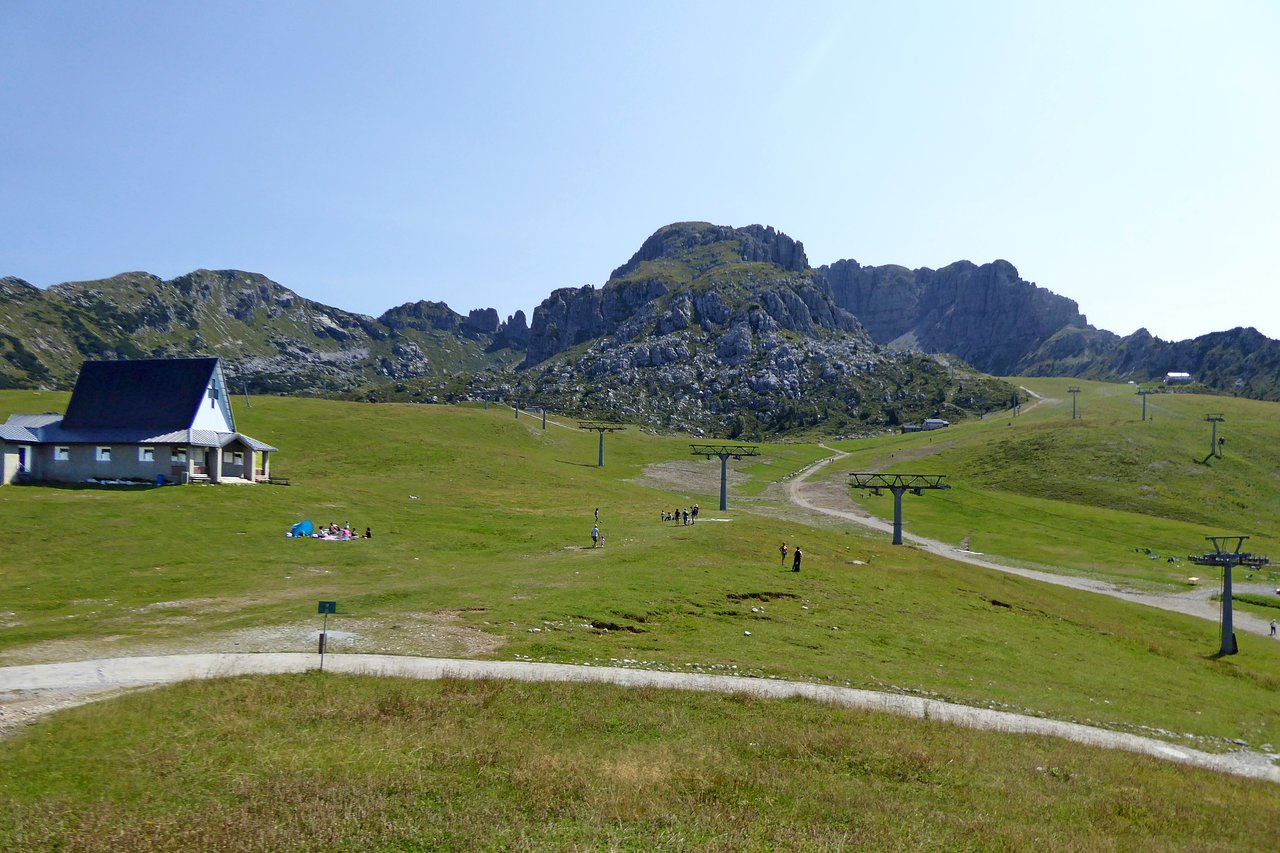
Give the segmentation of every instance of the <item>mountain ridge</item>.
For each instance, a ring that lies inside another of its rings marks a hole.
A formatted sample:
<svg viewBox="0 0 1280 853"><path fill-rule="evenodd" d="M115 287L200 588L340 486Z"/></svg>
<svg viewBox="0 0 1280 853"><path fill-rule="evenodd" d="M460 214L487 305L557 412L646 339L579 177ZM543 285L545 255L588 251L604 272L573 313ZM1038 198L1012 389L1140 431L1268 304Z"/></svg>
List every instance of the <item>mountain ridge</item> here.
<svg viewBox="0 0 1280 853"><path fill-rule="evenodd" d="M425 299L393 307L374 317L316 303L260 274L235 270L199 270L168 280L141 271L93 281L59 283L43 290L18 278L0 278L0 387L69 387L79 363L88 358L156 357L210 353L224 356L230 381L247 390L274 393L356 394L374 399L394 396L387 387L451 388L454 395L484 386L563 396L585 376L597 385L613 372L630 380L611 390L619 413L646 411L637 401L622 402L652 367L695 399L717 387L722 398L739 381L741 398L756 408L749 422L768 412L759 395L795 400L816 392L828 413L836 398L815 388L857 373L849 365L888 365L905 352L939 356L950 371L969 368L995 375L1055 375L1093 379L1151 381L1173 370L1192 372L1205 388L1265 399L1280 399L1280 344L1246 327L1170 343L1141 329L1125 338L1091 326L1075 301L1023 280L1009 261L952 263L940 269L861 265L851 258L811 268L802 243L769 226L683 222L660 227L601 285L556 289L527 316L520 310L503 321L492 307L457 313L446 304ZM726 426L721 401L674 425ZM682 361L698 362L692 378L674 375ZM907 414L888 404L877 408L883 418ZM812 367L817 380L799 380Z"/></svg>

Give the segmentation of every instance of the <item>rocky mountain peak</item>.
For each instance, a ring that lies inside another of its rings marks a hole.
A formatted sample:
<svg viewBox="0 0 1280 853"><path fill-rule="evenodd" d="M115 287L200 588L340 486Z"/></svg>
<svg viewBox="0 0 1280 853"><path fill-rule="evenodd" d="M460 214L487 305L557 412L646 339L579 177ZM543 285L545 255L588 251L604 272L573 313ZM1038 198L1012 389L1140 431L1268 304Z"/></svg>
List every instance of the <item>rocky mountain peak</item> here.
<svg viewBox="0 0 1280 853"><path fill-rule="evenodd" d="M629 261L612 272L610 280L627 277L646 262L664 259L677 259L703 272L717 265L737 262L770 263L792 272L801 272L809 267L803 244L770 226L752 225L739 228L719 226L704 222L684 222L664 226L647 239Z"/></svg>

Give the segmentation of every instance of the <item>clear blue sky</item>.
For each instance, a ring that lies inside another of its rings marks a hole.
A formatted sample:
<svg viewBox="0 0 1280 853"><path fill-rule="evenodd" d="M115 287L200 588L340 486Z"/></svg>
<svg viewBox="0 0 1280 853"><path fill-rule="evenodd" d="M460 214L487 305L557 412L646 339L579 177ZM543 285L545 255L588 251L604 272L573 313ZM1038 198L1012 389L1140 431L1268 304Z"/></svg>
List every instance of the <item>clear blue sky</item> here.
<svg viewBox="0 0 1280 853"><path fill-rule="evenodd" d="M168 278L202 267L259 271L308 298L371 315L419 298L527 314L555 288L603 283L658 226L684 220L771 225L804 242L810 261L939 267L959 259L1012 261L1026 279L1076 300L1092 324L1125 335L1142 326L1168 340L1246 325L1280 338L1280 2L771 2L79 2L0 0L0 271L42 286L142 269Z"/></svg>

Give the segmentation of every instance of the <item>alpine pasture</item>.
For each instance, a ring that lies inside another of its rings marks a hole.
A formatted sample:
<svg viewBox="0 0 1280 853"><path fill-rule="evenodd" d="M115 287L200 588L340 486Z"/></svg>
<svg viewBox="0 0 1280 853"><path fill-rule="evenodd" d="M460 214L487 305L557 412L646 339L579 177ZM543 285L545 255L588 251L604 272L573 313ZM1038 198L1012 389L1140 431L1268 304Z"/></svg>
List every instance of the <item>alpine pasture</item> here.
<svg viewBox="0 0 1280 853"><path fill-rule="evenodd" d="M831 452L814 444L764 444L759 458L732 462L728 512L718 512L719 462L689 455L689 438L652 436L635 427L605 436L605 467L596 467L598 435L497 406L415 406L267 397L235 401L238 426L280 447L272 468L292 485L140 488L0 487L6 543L0 575L0 666L174 651L314 651L318 600L337 600L332 651L484 657L785 678L921 695L1161 737L1203 749L1275 752L1280 741L1280 641L1242 636L1242 654L1218 658L1216 624L958 563L786 504L783 481ZM304 826L322 825L334 849L573 847L713 848L875 846L893 848L1272 846L1280 812L1274 786L1044 739L992 734L813 705L596 687L401 682L322 674L198 683L117 698L55 715L5 739L0 844L102 849L307 849ZM1131 386L1084 383L1076 422L1063 381L1019 380L1044 399L1038 406L937 431L830 444L849 454L815 476L838 485L853 469L944 472L954 488L905 499L907 531L959 543L1012 562L1176 592L1194 572L1166 558L1204 548L1207 533L1246 533L1250 550L1266 553L1280 500L1275 405L1196 395L1152 395L1145 423ZM372 541L288 540L283 533L302 518L373 529ZM0 416L65 407L66 394L2 391ZM1223 455L1210 460L1203 411L1225 412ZM660 513L697 503L702 512L691 527L660 521ZM782 570L780 542L805 549L802 573ZM592 549L589 536L597 506L606 547ZM855 499L882 514L891 497Z"/></svg>

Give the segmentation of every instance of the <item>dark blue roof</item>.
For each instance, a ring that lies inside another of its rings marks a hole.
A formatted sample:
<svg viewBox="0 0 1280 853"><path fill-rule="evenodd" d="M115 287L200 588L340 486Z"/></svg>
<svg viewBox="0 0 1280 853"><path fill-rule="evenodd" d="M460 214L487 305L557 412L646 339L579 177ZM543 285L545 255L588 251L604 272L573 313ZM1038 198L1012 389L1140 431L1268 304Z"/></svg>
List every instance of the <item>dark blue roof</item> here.
<svg viewBox="0 0 1280 853"><path fill-rule="evenodd" d="M70 430L126 428L163 432L189 429L219 360L213 357L200 358L105 361L88 361L82 366L61 427Z"/></svg>

